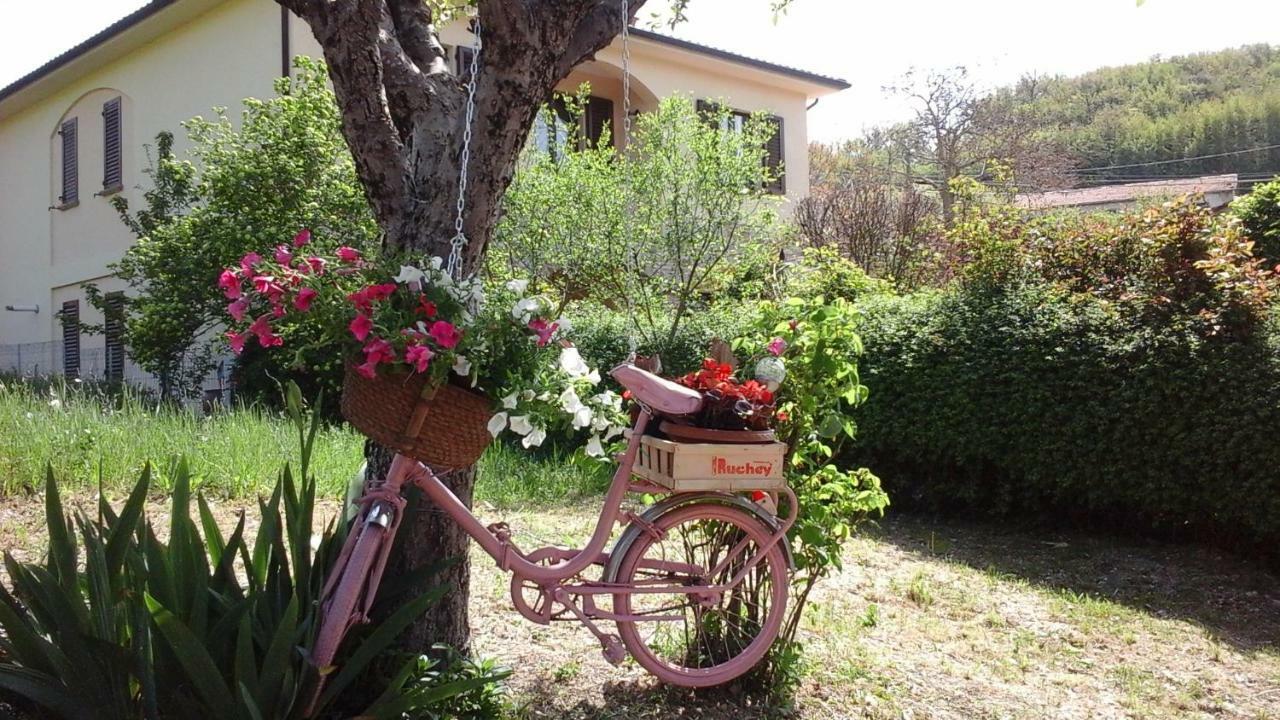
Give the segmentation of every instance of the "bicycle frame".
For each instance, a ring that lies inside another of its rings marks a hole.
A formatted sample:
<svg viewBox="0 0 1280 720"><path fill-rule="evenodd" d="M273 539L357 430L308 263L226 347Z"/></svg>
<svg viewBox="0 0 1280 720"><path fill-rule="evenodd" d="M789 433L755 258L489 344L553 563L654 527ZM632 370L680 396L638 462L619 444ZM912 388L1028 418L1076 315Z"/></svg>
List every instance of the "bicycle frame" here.
<svg viewBox="0 0 1280 720"><path fill-rule="evenodd" d="M640 514L620 511L627 492L668 493L668 489L632 479L632 471L644 432L655 413L643 404L606 495L596 526L585 547L579 551L547 546L524 554L512 541L505 522L485 526L428 467L406 456L396 455L385 479L368 484L361 500L361 512L323 592L327 604L343 577L350 571L363 575L363 598L350 618L342 619L346 627L367 617L381 580L406 503L402 492L407 483L419 487L430 501L450 517L491 556L502 570L512 574L512 604L522 616L543 625L555 620L577 619L600 641L606 658L617 665L627 654L618 636L601 630L594 621L600 620L624 623L681 621L682 615L631 614L603 610L596 606L595 597L658 593L691 595L703 601L734 590L777 544L782 544L798 513L797 497L788 487L782 490L790 505L787 518L779 518L735 494L719 492L678 493ZM749 538L737 542L708 574L707 568L666 560L640 560L640 567L670 573L672 577L632 583L610 581L617 559L605 550L617 522L625 521L629 526L611 552L620 557L643 532L658 538L660 531L653 525L663 514L685 505L705 502L732 505L756 515L765 527L767 537L727 582L710 584L677 582L676 577L715 576L739 558L751 543ZM378 542L376 554L353 561L360 567L348 567L359 539L369 527L377 525L384 540ZM578 576L592 564L602 566L602 579L593 582ZM524 594L528 589L539 593L532 605Z"/></svg>

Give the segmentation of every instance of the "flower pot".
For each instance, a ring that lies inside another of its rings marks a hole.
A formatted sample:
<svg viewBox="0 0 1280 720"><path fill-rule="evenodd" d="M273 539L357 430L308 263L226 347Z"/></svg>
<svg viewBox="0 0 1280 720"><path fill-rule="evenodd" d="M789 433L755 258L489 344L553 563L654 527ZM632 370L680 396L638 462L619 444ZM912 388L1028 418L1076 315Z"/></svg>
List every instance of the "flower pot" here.
<svg viewBox="0 0 1280 720"><path fill-rule="evenodd" d="M341 410L344 418L371 440L435 467L464 468L474 464L493 438L486 426L492 414L490 400L482 394L447 383L434 388L429 387L425 376L404 372L378 373L375 378L365 378L348 362L345 372Z"/></svg>

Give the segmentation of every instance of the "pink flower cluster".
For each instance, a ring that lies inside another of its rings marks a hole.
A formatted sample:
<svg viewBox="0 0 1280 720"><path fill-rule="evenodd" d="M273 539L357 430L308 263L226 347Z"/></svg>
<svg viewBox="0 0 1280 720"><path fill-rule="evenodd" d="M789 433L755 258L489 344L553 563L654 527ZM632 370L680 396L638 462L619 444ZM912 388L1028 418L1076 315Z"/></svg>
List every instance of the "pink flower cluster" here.
<svg viewBox="0 0 1280 720"><path fill-rule="evenodd" d="M356 366L359 373L370 378L375 377L379 365L403 361L418 373L426 372L439 351L454 350L462 339L462 332L450 322L437 318L437 306L417 289L403 288L392 282L370 284L345 296L355 313L347 328L361 346L364 362ZM239 355L250 339L256 339L263 348L283 345L283 340L272 326L272 321L286 316L290 310L307 313L321 293L312 286L329 271L330 260L302 251L311 241L311 232L304 229L296 235L291 244L274 247L273 265L256 252L247 253L236 266L225 268L218 278L218 285L229 301L227 312L237 324L245 322L251 308L264 299L267 311L253 319L243 332L229 331L225 334L233 351ZM422 319L399 331L403 344L403 358L398 356L396 345L381 335L375 321L377 306L390 300L398 292L417 293L413 315ZM349 276L368 266L357 249L345 246L337 249L335 276Z"/></svg>
<svg viewBox="0 0 1280 720"><path fill-rule="evenodd" d="M292 247L282 245L275 247L274 258L281 272L271 275L257 272L264 259L256 252L245 253L237 266L224 269L218 279L218 285L230 302L227 307L228 314L238 323L243 322L250 308L252 294L265 298L270 311L255 318L244 332L227 331L226 335L233 352L240 354L249 338L256 338L262 347L282 346L283 340L273 329L269 320L287 315L286 302L291 302L294 309L300 312L308 312L319 292L302 284L307 276L319 276L324 273L327 262L322 258L312 255L302 257L295 263L294 251L303 249L310 241L312 233L305 228L293 238Z"/></svg>

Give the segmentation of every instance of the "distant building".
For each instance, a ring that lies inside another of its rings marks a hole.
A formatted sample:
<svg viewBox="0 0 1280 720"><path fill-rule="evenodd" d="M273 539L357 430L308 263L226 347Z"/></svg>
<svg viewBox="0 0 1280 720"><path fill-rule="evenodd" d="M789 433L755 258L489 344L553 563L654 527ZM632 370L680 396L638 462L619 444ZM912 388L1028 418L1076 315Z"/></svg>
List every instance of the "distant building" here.
<svg viewBox="0 0 1280 720"><path fill-rule="evenodd" d="M1239 182L1236 173L1195 178L1180 178L1147 182L1093 187L1018 195L1014 201L1017 206L1033 210L1071 209L1083 211L1118 211L1134 208L1140 200L1197 194L1203 197L1203 203L1212 210L1217 210L1229 204L1236 195Z"/></svg>
<svg viewBox="0 0 1280 720"><path fill-rule="evenodd" d="M119 312L105 317L86 302L84 284L95 282L110 301L128 288L108 270L135 241L108 201L119 194L137 207L146 188L147 145L162 130L176 133L175 151L187 150L181 122L219 106L230 107L235 118L243 98L271 96L275 78L289 75L294 55L323 56L307 24L270 0L154 0L0 91L0 370L75 375L145 383L149 381L125 356ZM766 112L778 131L767 146L767 161L786 172L770 190L784 198L784 208L808 194L807 110L816 99L849 87L845 81L635 28L631 34L631 106L637 112L651 112L662 98L679 92L703 102L727 103L735 119L752 112ZM591 94L581 129L591 141L613 143L611 128L622 127L621 42L617 40L574 69L558 89L569 93L589 81ZM472 36L465 22L456 21L442 28L441 39L460 69L468 63ZM540 145L553 144L566 135L562 117L548 122L540 118L531 138ZM104 326L104 335L82 336L77 321ZM193 282L214 282L214 278L192 278Z"/></svg>

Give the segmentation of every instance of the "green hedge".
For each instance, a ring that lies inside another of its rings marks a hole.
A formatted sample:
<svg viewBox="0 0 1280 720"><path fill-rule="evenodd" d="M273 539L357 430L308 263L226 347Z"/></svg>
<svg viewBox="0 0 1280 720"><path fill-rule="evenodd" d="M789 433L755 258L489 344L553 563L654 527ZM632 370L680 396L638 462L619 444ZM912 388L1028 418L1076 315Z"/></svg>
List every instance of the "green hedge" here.
<svg viewBox="0 0 1280 720"><path fill-rule="evenodd" d="M1126 529L1178 536L1210 537L1243 547L1280 541L1280 343L1273 328L1244 339L1205 338L1192 332L1130 325L1104 303L1032 286L988 294L957 289L944 293L865 299L863 380L872 393L859 418L859 462L879 473L896 505L1004 516L1038 513Z"/></svg>
<svg viewBox="0 0 1280 720"><path fill-rule="evenodd" d="M661 356L664 376L673 376L698 369L714 338L730 341L742 334L752 317L752 301L732 301L695 311L683 318L674 337L656 342L647 342L636 336L636 350L641 355L650 356L656 353ZM630 339L635 336L627 315L601 306L586 306L573 311L574 325L569 337L588 363L604 372L625 360L629 353Z"/></svg>

